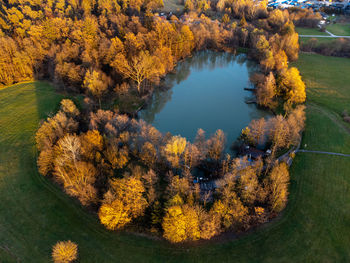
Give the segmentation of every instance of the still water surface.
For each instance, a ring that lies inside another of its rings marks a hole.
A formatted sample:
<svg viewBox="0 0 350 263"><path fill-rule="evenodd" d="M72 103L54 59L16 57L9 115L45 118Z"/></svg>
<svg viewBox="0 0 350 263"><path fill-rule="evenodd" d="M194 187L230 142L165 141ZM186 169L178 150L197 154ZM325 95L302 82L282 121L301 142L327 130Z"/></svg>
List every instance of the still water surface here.
<svg viewBox="0 0 350 263"><path fill-rule="evenodd" d="M252 97L252 93L243 89L246 87L252 87L248 77L258 68L255 63L247 59L244 54L236 56L232 54L219 52L207 51L201 51L179 63L176 68L176 72L167 75L165 80L167 85L172 88L165 90L156 90L150 102L147 107L139 112L139 117L150 123L163 133L169 132L174 135L180 135L193 142L198 129L201 128L206 132L207 137L215 133L216 129L222 129L227 137L227 146L237 139L244 127L248 125L250 120L268 116L269 113L257 108L255 104L246 104L245 99Z"/></svg>

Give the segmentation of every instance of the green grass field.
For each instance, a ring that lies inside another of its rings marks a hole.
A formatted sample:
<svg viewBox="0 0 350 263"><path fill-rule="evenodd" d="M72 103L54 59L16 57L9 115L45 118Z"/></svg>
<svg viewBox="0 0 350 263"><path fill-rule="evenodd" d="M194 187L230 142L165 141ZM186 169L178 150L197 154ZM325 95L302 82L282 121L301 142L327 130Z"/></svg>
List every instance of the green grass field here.
<svg viewBox="0 0 350 263"><path fill-rule="evenodd" d="M164 7L162 9L163 12L182 12L184 8L184 5L179 2L182 0L164 0Z"/></svg>
<svg viewBox="0 0 350 263"><path fill-rule="evenodd" d="M295 29L298 34L301 35L329 35L325 32L320 31L318 28L308 28L300 27L296 27Z"/></svg>
<svg viewBox="0 0 350 263"><path fill-rule="evenodd" d="M79 244L80 262L346 262L350 260L350 213L350 158L304 153L298 153L291 169L290 202L281 217L270 223L237 239L230 239L224 242L213 242L186 247L174 246L160 240L151 240L143 236L124 233L115 233L107 231L99 224L97 218L83 210L78 204L63 193L48 180L37 173L34 137L39 121L56 110L63 95L57 94L49 84L44 82L33 82L8 87L0 90L0 262L49 262L52 245L58 240L71 240ZM342 73L350 71L350 64L347 59L334 58L302 54L297 64L308 86L307 127L302 144L307 144L307 149L332 151L350 153L350 137L339 117L339 111L347 106L350 92L346 88L350 76L344 77Z"/></svg>
<svg viewBox="0 0 350 263"><path fill-rule="evenodd" d="M331 24L327 26L327 30L333 34L335 35L342 36L350 36L350 23L337 23L335 24Z"/></svg>
<svg viewBox="0 0 350 263"><path fill-rule="evenodd" d="M305 43L305 44L312 39L316 39L317 41L316 46L317 46L324 43L330 44L331 43L338 38L318 38L320 37L316 38L304 37L300 37L299 40L300 43Z"/></svg>
<svg viewBox="0 0 350 263"><path fill-rule="evenodd" d="M306 54L301 54L299 60L293 64L297 66L304 78L307 88L307 98L309 102L316 103L340 115L344 109L350 111L350 90L349 86L350 80L350 59L344 58L331 57L313 54L314 55Z"/></svg>

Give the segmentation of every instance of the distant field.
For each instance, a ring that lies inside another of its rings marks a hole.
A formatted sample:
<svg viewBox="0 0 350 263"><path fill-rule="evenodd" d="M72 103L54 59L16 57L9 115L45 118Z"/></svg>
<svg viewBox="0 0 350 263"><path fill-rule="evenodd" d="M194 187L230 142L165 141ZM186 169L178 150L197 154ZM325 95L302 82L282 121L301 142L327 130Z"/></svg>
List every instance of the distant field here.
<svg viewBox="0 0 350 263"><path fill-rule="evenodd" d="M315 38L314 39L318 40L317 41L316 45L318 45L322 43L330 43L338 38ZM312 39L313 39L313 38L307 37L300 37L299 40L302 43L306 43Z"/></svg>
<svg viewBox="0 0 350 263"><path fill-rule="evenodd" d="M236 240L230 240L220 243L200 244L188 247L174 246L162 241L151 240L141 236L122 232L116 233L106 231L98 222L96 217L86 212L47 179L37 174L34 134L41 119L56 111L60 100L64 96L56 93L51 85L45 82L33 82L8 87L0 90L0 262L50 262L51 246L58 240L70 239L79 245L80 262L249 262L350 262L350 256L350 175L350 158L304 153L298 153L291 169L290 200L282 217ZM350 136L339 117L339 112L348 107L350 98L349 80L350 64L349 59L325 57L316 55L301 54L298 62L292 64L299 68L308 87L307 118L307 125L302 144L311 150L321 150L350 153Z"/></svg>
<svg viewBox="0 0 350 263"><path fill-rule="evenodd" d="M335 24L331 24L327 26L327 30L333 34L335 35L342 36L350 36L350 23L337 23Z"/></svg>
<svg viewBox="0 0 350 263"><path fill-rule="evenodd" d="M180 1L182 0L164 0L164 9L163 7L162 11L167 12L182 12L184 8L184 6Z"/></svg>
<svg viewBox="0 0 350 263"><path fill-rule="evenodd" d="M301 35L328 35L327 33L323 32L322 32L317 28L307 28L301 27L297 27L295 28L298 34Z"/></svg>

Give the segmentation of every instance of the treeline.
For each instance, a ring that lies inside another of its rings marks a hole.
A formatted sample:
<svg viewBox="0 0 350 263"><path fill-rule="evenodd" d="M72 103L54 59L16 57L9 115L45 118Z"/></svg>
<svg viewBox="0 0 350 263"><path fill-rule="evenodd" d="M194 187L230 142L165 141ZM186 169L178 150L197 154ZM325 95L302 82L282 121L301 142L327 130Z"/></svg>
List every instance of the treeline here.
<svg viewBox="0 0 350 263"><path fill-rule="evenodd" d="M350 57L350 39L342 38L333 39L333 40L325 42L318 41L318 39L314 38L312 38L307 41L303 42L301 45L301 50L307 52L313 52L328 56L346 57Z"/></svg>
<svg viewBox="0 0 350 263"><path fill-rule="evenodd" d="M0 62L0 83L7 85L20 81L36 78L48 78L60 86L81 92L85 92L98 99L105 93L109 91L124 91L129 86L123 80L136 82L139 90L144 81L156 82L160 77L173 68L176 61L190 54L194 47L194 39L191 31L187 25L173 25L169 23L162 23L149 11L161 5L158 1L142 1L134 2L104 1L13 1L9 4L2 3L0 10L0 50L3 55Z"/></svg>
<svg viewBox="0 0 350 263"><path fill-rule="evenodd" d="M247 21L243 14L251 9L234 6L240 10L233 14L243 17L240 22L232 22L220 23L205 16L192 13L184 16L181 21L175 15L169 21L161 19L150 11L162 5L160 1L121 2L112 0L108 1L60 1L13 1L1 4L0 13L0 51L2 55L0 59L0 84L7 85L24 80L37 79L50 79L63 88L85 94L100 104L103 99L127 93L133 88L137 89L140 96L148 93L161 77L173 69L178 60L190 55L194 49L211 49L232 51L240 47L250 48L252 56L260 62L265 73L272 70L278 73L287 67L287 61L297 59L299 50L298 37L288 11L275 10L267 13L266 6L253 4L254 8L258 8L264 14L260 20L254 15ZM254 3L245 0L246 5Z"/></svg>
<svg viewBox="0 0 350 263"><path fill-rule="evenodd" d="M301 139L301 133L304 129L305 115L305 105L300 105L293 109L287 117L283 117L282 115L278 115L267 120L263 118L255 120L252 120L250 124L244 129L242 131L241 139L243 139L246 143L255 147L261 145L271 144L271 156L274 157L277 151L284 148L288 148L293 145L298 145Z"/></svg>
<svg viewBox="0 0 350 263"><path fill-rule="evenodd" d="M321 14L318 12L314 12L313 9L289 8L290 16L290 18L293 22L295 26L300 27L304 27L317 28L322 18Z"/></svg>
<svg viewBox="0 0 350 263"><path fill-rule="evenodd" d="M164 237L172 242L177 242L201 239L208 239L228 229L240 231L266 221L284 208L288 194L289 173L285 163L279 163L272 158L267 161L260 158L252 163L245 158L233 158L224 154L225 144L225 135L220 129L211 137L206 140L204 130L199 130L194 142L190 143L184 137L162 134L153 127L142 120L136 120L112 111L99 110L83 116L72 101L66 99L61 102L61 107L58 113L44 122L36 134L37 147L40 153L38 160L39 173L51 177L62 186L66 193L78 199L82 204L98 212L101 223L112 230L132 225L149 231L163 233ZM299 106L285 118L280 115L265 122L264 119L253 121L243 134L253 145L263 140L272 146L272 155L278 150L297 143L304 124L305 117L303 106ZM193 173L199 169L204 171L211 180L216 180L218 187L217 191L203 191L195 181Z"/></svg>

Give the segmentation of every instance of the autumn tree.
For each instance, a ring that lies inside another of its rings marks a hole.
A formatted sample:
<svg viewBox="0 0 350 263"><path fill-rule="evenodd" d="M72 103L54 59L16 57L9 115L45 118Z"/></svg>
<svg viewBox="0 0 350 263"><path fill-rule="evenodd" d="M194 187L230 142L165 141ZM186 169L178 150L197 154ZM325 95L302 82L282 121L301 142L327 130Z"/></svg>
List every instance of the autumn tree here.
<svg viewBox="0 0 350 263"><path fill-rule="evenodd" d="M208 144L208 155L211 159L216 160L216 161L220 159L225 146L225 139L226 141L225 135L223 131L219 129L220 130L217 130L213 137L209 139Z"/></svg>
<svg viewBox="0 0 350 263"><path fill-rule="evenodd" d="M200 160L201 156L201 154L196 146L193 144L188 143L185 148L183 156L184 164L184 170L191 171L191 169L197 165Z"/></svg>
<svg viewBox="0 0 350 263"><path fill-rule="evenodd" d="M68 115L75 117L80 114L79 110L78 109L74 103L74 102L69 99L63 99L61 102L61 110L67 114Z"/></svg>
<svg viewBox="0 0 350 263"><path fill-rule="evenodd" d="M285 119L280 115L279 115L271 119L270 120L268 125L269 127L269 138L272 142L272 155L274 155L278 149L289 146L289 142L288 138L289 134L289 127Z"/></svg>
<svg viewBox="0 0 350 263"><path fill-rule="evenodd" d="M168 195L172 198L177 195L181 198L181 203L190 195L192 191L191 186L192 186L190 183L189 178L185 177L181 177L178 175L174 175L170 172L168 175L168 182L169 180L168 186L166 191ZM173 201L169 201L170 204Z"/></svg>
<svg viewBox="0 0 350 263"><path fill-rule="evenodd" d="M109 203L102 204L99 210L98 215L101 222L107 229L114 230L120 228L124 226L131 221L131 218L127 210L127 209L122 201L118 199L115 199L115 200Z"/></svg>
<svg viewBox="0 0 350 263"><path fill-rule="evenodd" d="M99 212L99 216L101 223L105 225L109 229L116 229L122 227L133 219L139 216L143 215L144 211L147 206L147 200L144 198L145 188L141 180L135 177L131 176L129 177L125 177L121 179L116 179L112 180L110 184L111 186L110 190L105 194L104 200L104 204L100 207Z"/></svg>
<svg viewBox="0 0 350 263"><path fill-rule="evenodd" d="M287 118L287 122L290 128L289 131L290 132L289 137L290 142L295 145L299 143L301 138L301 134L303 130L304 129L306 116L305 115L305 106L303 105L298 105L296 108L289 113Z"/></svg>
<svg viewBox="0 0 350 263"><path fill-rule="evenodd" d="M109 142L104 152L104 156L113 169L120 169L124 167L128 162L130 159L129 152L127 146L119 146L119 141L117 140L109 140Z"/></svg>
<svg viewBox="0 0 350 263"><path fill-rule="evenodd" d="M148 51L141 51L139 55L135 56L129 61L123 54L118 54L114 60L112 64L113 67L125 77L123 78L128 78L136 82L138 92L141 93L141 87L142 83L146 80L152 81L156 81L159 77L165 73L165 69L157 57L150 55Z"/></svg>
<svg viewBox="0 0 350 263"><path fill-rule="evenodd" d="M274 76L272 72L270 72L268 76L266 76L263 83L258 84L256 96L257 98L257 103L262 106L269 108L273 108L276 107L276 102L274 99L276 95L276 84Z"/></svg>
<svg viewBox="0 0 350 263"><path fill-rule="evenodd" d="M54 171L54 174L57 181L63 184L64 188L68 195L78 198L80 202L84 205L88 205L97 201L97 191L93 184L95 183L96 177L97 172L95 168L92 164L85 162L78 161L77 163L63 166L56 164Z"/></svg>
<svg viewBox="0 0 350 263"><path fill-rule="evenodd" d="M143 162L150 167L153 167L157 160L157 152L153 144L149 142L145 142L141 148L140 157Z"/></svg>
<svg viewBox="0 0 350 263"><path fill-rule="evenodd" d="M63 137L67 133L73 133L77 131L78 126L78 122L73 119L69 117L63 112L59 111L55 116L46 120L40 127L37 132L35 137L36 141L37 148L40 150L51 148L53 144L55 144L59 138Z"/></svg>
<svg viewBox="0 0 350 263"><path fill-rule="evenodd" d="M164 155L170 164L175 168L180 168L180 161L185 150L187 142L186 139L179 136L173 136L167 143L164 147L163 149Z"/></svg>
<svg viewBox="0 0 350 263"><path fill-rule="evenodd" d="M230 190L225 190L224 195L222 200L215 201L211 211L215 215L220 219L221 224L224 229L234 228L238 228L242 226L244 220L248 213L248 209L245 207L237 196L236 193Z"/></svg>
<svg viewBox="0 0 350 263"><path fill-rule="evenodd" d="M279 91L284 93L287 100L287 105L292 105L301 103L305 102L306 98L305 85L301 78L300 74L297 68L293 67L290 68L282 72L278 80L278 87Z"/></svg>
<svg viewBox="0 0 350 263"><path fill-rule="evenodd" d="M67 241L60 241L55 244L52 249L52 258L55 263L68 263L72 262L78 258L78 248L77 244L69 240Z"/></svg>
<svg viewBox="0 0 350 263"><path fill-rule="evenodd" d="M108 79L105 74L94 70L90 71L87 71L87 72L84 79L83 86L90 93L96 98L98 99L100 107L101 109L101 99L103 95L107 90L108 86Z"/></svg>
<svg viewBox="0 0 350 263"><path fill-rule="evenodd" d="M288 67L288 59L286 53L282 50L281 49L274 53L275 67L275 69L278 71L282 71Z"/></svg>
<svg viewBox="0 0 350 263"><path fill-rule="evenodd" d="M86 159L93 161L95 160L96 154L98 151L102 151L103 147L103 139L101 135L98 130L90 130L85 133L84 133L80 136L81 150L82 156L83 154Z"/></svg>
<svg viewBox="0 0 350 263"><path fill-rule="evenodd" d="M239 178L237 184L237 189L241 199L245 204L252 205L256 201L258 193L259 184L256 172L251 165L239 171Z"/></svg>
<svg viewBox="0 0 350 263"><path fill-rule="evenodd" d="M266 122L264 118L259 118L261 119L253 120L252 120L247 128L243 130L243 135L246 136L247 141L252 144L254 145L258 145L263 143L265 141L266 133Z"/></svg>
<svg viewBox="0 0 350 263"><path fill-rule="evenodd" d="M180 206L176 205L168 208L163 220L162 227L164 231L164 237L170 241L174 243L181 242L188 240L198 240L200 237L200 224L197 208L187 205Z"/></svg>
<svg viewBox="0 0 350 263"><path fill-rule="evenodd" d="M265 184L268 190L269 198L268 196L270 208L274 212L280 212L285 206L287 202L288 198L289 173L287 165L284 163L280 163L275 165L271 172L265 181Z"/></svg>
<svg viewBox="0 0 350 263"><path fill-rule="evenodd" d="M156 200L157 196L156 188L158 181L158 177L156 173L152 170L149 170L147 173L143 174L142 178L144 182L144 184L147 194L147 198L148 204L151 204Z"/></svg>
<svg viewBox="0 0 350 263"><path fill-rule="evenodd" d="M194 142L194 144L197 148L198 149L200 154L200 158L201 158L207 155L206 154L208 150L207 145L208 147L207 142L205 136L205 131L202 129L198 129Z"/></svg>

